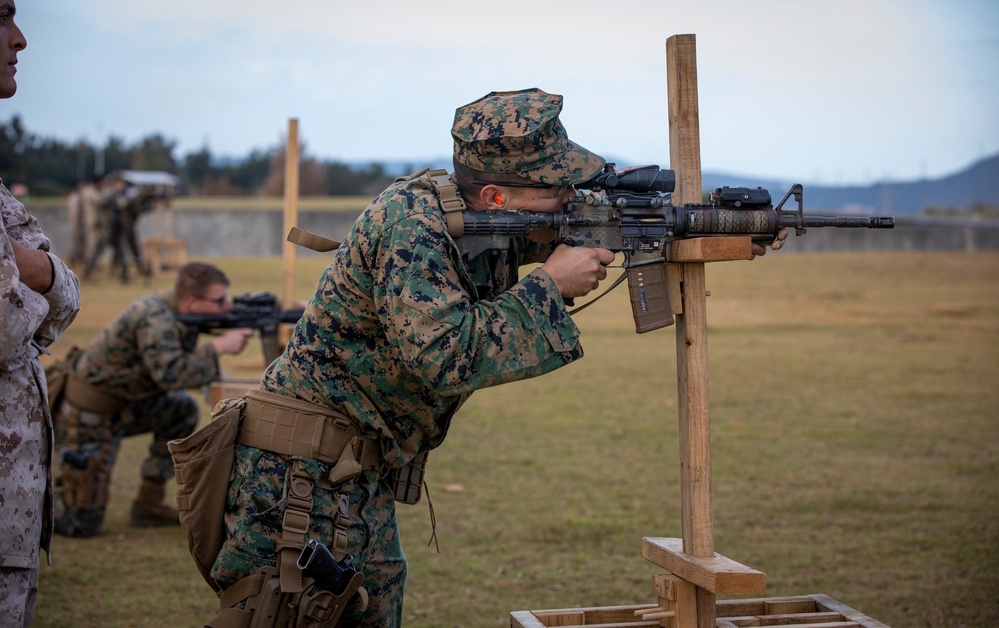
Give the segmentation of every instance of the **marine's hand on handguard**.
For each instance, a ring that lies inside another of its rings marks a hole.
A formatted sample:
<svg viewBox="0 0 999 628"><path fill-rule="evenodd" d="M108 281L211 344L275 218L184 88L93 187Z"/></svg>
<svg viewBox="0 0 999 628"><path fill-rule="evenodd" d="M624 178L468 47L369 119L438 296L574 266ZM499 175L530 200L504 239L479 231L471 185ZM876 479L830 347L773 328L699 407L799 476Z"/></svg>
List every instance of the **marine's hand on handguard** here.
<svg viewBox="0 0 999 628"><path fill-rule="evenodd" d="M788 236L788 232L786 228L781 228L774 241L768 245L770 249L779 250L783 247L784 242ZM754 257L766 255L767 250L767 246L753 242L752 245L752 252Z"/></svg>
<svg viewBox="0 0 999 628"><path fill-rule="evenodd" d="M599 282L607 277L607 265L614 261L615 255L612 251L600 248L576 247L560 244L541 267L555 282L561 296L566 299L584 296L599 286Z"/></svg>

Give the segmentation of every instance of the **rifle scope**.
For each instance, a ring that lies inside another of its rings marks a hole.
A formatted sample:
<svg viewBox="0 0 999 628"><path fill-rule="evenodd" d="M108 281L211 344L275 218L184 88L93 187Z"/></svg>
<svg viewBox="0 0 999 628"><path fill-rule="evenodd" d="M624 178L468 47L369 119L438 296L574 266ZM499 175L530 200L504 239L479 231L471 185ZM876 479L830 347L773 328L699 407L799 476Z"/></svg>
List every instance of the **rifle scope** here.
<svg viewBox="0 0 999 628"><path fill-rule="evenodd" d="M590 180L574 187L582 189L605 189L609 192L616 190L644 193L672 193L675 189L676 178L674 170L662 169L657 165L637 166L620 169L616 169L614 163L607 163L603 171Z"/></svg>

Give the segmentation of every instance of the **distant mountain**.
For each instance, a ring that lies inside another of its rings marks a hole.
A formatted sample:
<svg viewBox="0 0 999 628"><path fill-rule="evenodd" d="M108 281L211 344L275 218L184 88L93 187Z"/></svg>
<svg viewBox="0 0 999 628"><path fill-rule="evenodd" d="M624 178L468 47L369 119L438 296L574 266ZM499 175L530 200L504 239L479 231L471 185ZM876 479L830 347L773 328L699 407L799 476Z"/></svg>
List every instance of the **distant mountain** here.
<svg viewBox="0 0 999 628"><path fill-rule="evenodd" d="M804 184L804 205L807 212L824 211L843 213L919 214L928 206L963 209L976 202L999 207L999 154L978 162L962 172L936 179L928 179L906 182L880 182L865 186L827 186ZM752 179L744 176L705 171L702 175L702 184L706 192L722 186L739 187L763 187L770 191L775 203L779 202L794 182L787 181ZM426 166L451 170L450 158L438 158L423 161L395 162L382 162L388 173L407 174L402 170L413 170ZM611 160L620 166L635 165L627 160Z"/></svg>
<svg viewBox="0 0 999 628"><path fill-rule="evenodd" d="M865 186L825 186L804 184L803 198L806 211L820 210L847 213L920 214L928 205L963 209L975 203L999 206L999 154L978 162L961 172L941 178L904 182L880 182ZM793 182L754 180L736 176L704 172L702 178L704 188L709 191L721 186L763 187L769 190L775 202L779 202Z"/></svg>

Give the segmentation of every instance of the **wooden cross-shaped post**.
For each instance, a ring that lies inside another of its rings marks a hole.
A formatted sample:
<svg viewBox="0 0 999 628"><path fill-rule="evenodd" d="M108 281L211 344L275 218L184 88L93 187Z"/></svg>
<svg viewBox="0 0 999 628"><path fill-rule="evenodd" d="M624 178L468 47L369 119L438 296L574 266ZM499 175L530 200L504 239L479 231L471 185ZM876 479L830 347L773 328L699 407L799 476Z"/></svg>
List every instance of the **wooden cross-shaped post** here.
<svg viewBox="0 0 999 628"><path fill-rule="evenodd" d="M675 617L663 620L678 628L716 628L716 594L757 595L765 592L765 574L714 553L712 509L705 262L752 259L751 239L738 237L723 237L673 241L667 251L670 299L676 319L676 338L679 424L682 539L648 538L643 540L642 556L678 576ZM667 68L669 111L670 166L678 176L672 199L674 205L700 204L702 192L700 161L695 36L677 35L667 39Z"/></svg>
<svg viewBox="0 0 999 628"><path fill-rule="evenodd" d="M682 312L677 316L676 334L681 482L681 497L683 552L698 557L713 557L714 551L711 487L710 429L709 417L705 266L703 262L685 262L680 264ZM673 195L674 204L700 203L702 194L695 35L680 35L667 39L667 64L670 166L679 174ZM697 626L713 628L715 624L715 593L697 588Z"/></svg>

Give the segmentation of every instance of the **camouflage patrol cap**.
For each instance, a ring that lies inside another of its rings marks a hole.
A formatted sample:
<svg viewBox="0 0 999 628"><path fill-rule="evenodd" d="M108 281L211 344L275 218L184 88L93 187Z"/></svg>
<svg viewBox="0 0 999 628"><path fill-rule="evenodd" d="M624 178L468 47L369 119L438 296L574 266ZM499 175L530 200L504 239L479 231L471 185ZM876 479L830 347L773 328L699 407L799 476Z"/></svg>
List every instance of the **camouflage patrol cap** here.
<svg viewBox="0 0 999 628"><path fill-rule="evenodd" d="M452 131L455 160L475 170L486 172L516 174L531 180L552 185L569 185L589 180L603 168L605 159L570 141L558 116L562 108L563 97L533 88L519 91L494 92L456 110Z"/></svg>

